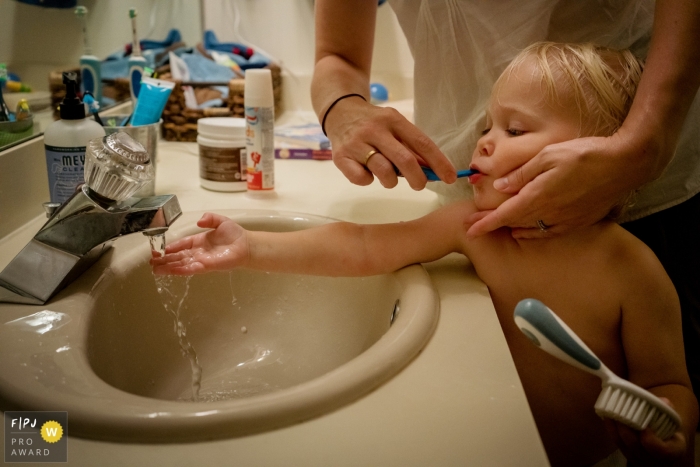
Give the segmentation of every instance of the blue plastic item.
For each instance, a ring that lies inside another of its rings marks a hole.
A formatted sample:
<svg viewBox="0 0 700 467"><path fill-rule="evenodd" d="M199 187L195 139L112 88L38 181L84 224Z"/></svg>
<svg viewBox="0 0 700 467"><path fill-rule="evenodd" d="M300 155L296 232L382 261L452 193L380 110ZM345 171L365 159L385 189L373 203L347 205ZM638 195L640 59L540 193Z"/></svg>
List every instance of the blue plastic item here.
<svg viewBox="0 0 700 467"><path fill-rule="evenodd" d="M144 74L144 70L147 66L147 61L145 57L139 55L137 56L132 55L128 61L128 73L131 97L134 102L137 100L140 92L142 78Z"/></svg>
<svg viewBox="0 0 700 467"><path fill-rule="evenodd" d="M99 59L93 55L83 55L80 59L81 85L83 92L88 92L92 94L98 102L101 100L102 96L101 71L101 67Z"/></svg>
<svg viewBox="0 0 700 467"><path fill-rule="evenodd" d="M389 97L388 89L384 85L380 83L370 83L370 97L372 102L375 103L384 102L388 101Z"/></svg>
<svg viewBox="0 0 700 467"><path fill-rule="evenodd" d="M524 299L517 304L514 313L514 317L518 317L525 321L516 321L521 325L521 329L528 338L538 347L544 345L529 328L522 324L527 323L544 336L569 357L578 363L591 370L600 370L601 362L585 345L581 345L573 336L573 332L568 329L559 318L541 302L534 299Z"/></svg>
<svg viewBox="0 0 700 467"><path fill-rule="evenodd" d="M421 166L422 170L430 182L431 181L441 181L440 179L434 171L428 167ZM474 174L478 173L478 171L470 169L466 169L468 170L463 170L457 171L457 178L469 177Z"/></svg>
<svg viewBox="0 0 700 467"><path fill-rule="evenodd" d="M172 90L175 84L170 81L157 80L149 77L144 77L141 83L141 90L132 115L131 122L132 126L148 125L158 122Z"/></svg>
<svg viewBox="0 0 700 467"><path fill-rule="evenodd" d="M435 172L431 169L429 167L421 166L421 168L424 173L429 181L441 181ZM472 169L463 170L457 171L457 178L467 177L474 174L479 173L478 171Z"/></svg>
<svg viewBox="0 0 700 467"><path fill-rule="evenodd" d="M421 169L426 176L429 181L441 181L437 174L430 168L425 166L421 166ZM479 171L471 169L468 169L457 171L457 178L469 177L474 174L479 173ZM397 175L403 177L403 175L396 168Z"/></svg>
<svg viewBox="0 0 700 467"><path fill-rule="evenodd" d="M173 44L182 40L181 32L177 29L171 29L168 34L164 40L160 41L149 39L141 39L140 44L142 51L146 50L155 49L168 48Z"/></svg>
<svg viewBox="0 0 700 467"><path fill-rule="evenodd" d="M214 50L224 52L234 53L241 56L247 60L253 55L254 51L246 45L241 43L231 42L225 43L219 42L214 32L210 30L204 32L203 42L204 48L208 50Z"/></svg>

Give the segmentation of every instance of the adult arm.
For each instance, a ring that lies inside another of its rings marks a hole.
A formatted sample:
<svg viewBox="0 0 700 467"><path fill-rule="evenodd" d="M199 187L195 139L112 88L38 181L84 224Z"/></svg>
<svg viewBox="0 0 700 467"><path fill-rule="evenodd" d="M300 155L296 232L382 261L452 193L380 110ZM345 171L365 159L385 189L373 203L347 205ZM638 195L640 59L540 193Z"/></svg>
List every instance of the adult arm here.
<svg viewBox="0 0 700 467"><path fill-rule="evenodd" d="M523 238L543 235L535 226L538 219L551 226L547 233L561 233L580 226L592 224L604 217L616 203L628 193L659 177L673 156L683 123L700 84L700 44L697 33L700 29L700 2L693 0L657 0L655 10L655 16L649 53L638 89L629 113L620 129L611 137L587 137L548 146L533 159L501 179L494 182L495 187L504 192L518 194L493 211L475 222L468 232L470 236L480 235L503 226L513 227L513 236Z"/></svg>
<svg viewBox="0 0 700 467"><path fill-rule="evenodd" d="M317 0L315 10L316 47L315 66L311 89L312 103L320 122L324 122L324 127L333 147L333 159L336 165L351 182L360 185L371 184L375 175L385 187L392 188L398 183L395 167L403 174L411 187L417 190L425 188L427 180L419 166L419 158L430 165L442 180L452 184L456 179L455 169L432 141L394 109L375 106L369 103L369 85L377 5L377 0L354 0L350 2L334 0ZM365 100L356 96L345 98L333 104L338 98L348 94L360 94ZM379 151L368 160L367 155L373 150Z"/></svg>

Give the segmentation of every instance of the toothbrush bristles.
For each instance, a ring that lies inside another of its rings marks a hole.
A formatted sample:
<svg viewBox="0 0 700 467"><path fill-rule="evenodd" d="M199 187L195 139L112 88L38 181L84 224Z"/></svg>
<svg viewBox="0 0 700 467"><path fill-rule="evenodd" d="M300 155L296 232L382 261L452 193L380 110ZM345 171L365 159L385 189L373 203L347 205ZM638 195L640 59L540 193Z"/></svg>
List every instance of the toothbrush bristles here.
<svg viewBox="0 0 700 467"><path fill-rule="evenodd" d="M643 430L647 427L651 428L660 439L668 439L679 427L679 423L667 413L651 404L645 400L618 387L604 386L595 406L596 413L601 416L615 420L637 430Z"/></svg>

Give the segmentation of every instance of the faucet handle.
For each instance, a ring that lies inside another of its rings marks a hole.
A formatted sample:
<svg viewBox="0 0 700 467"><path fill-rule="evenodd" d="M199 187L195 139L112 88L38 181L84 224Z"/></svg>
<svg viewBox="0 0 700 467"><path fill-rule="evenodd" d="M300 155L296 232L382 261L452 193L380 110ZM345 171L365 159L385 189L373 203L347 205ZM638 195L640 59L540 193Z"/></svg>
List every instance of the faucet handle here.
<svg viewBox="0 0 700 467"><path fill-rule="evenodd" d="M93 191L106 198L115 201L122 201L130 197L142 186L153 179L155 170L148 153L143 146L125 132L117 132L105 137L91 140L88 144L86 155L84 176L85 182Z"/></svg>

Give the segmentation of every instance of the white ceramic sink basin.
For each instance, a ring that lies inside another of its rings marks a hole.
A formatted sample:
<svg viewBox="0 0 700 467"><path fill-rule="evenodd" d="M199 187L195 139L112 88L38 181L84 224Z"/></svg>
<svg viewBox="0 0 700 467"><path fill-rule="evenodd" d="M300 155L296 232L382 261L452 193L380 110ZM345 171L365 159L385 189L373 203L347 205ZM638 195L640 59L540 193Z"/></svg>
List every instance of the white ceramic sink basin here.
<svg viewBox="0 0 700 467"><path fill-rule="evenodd" d="M0 305L0 400L3 409L68 410L70 435L134 442L190 441L244 435L296 423L351 403L394 376L417 355L429 339L438 320L438 300L427 273L418 264L390 274L365 278L330 278L268 273L244 270L174 279L160 295L146 259L150 256L147 238L139 234L118 240L113 250L45 306ZM220 211L250 229L279 231L296 230L330 221L316 216L270 211ZM187 331L182 342L191 355L194 351L202 371L198 400L193 402L193 367L176 334L172 311L182 300L178 318ZM185 213L167 234L168 241L198 231L194 224L202 213ZM162 305L166 293L172 293L170 312Z"/></svg>

